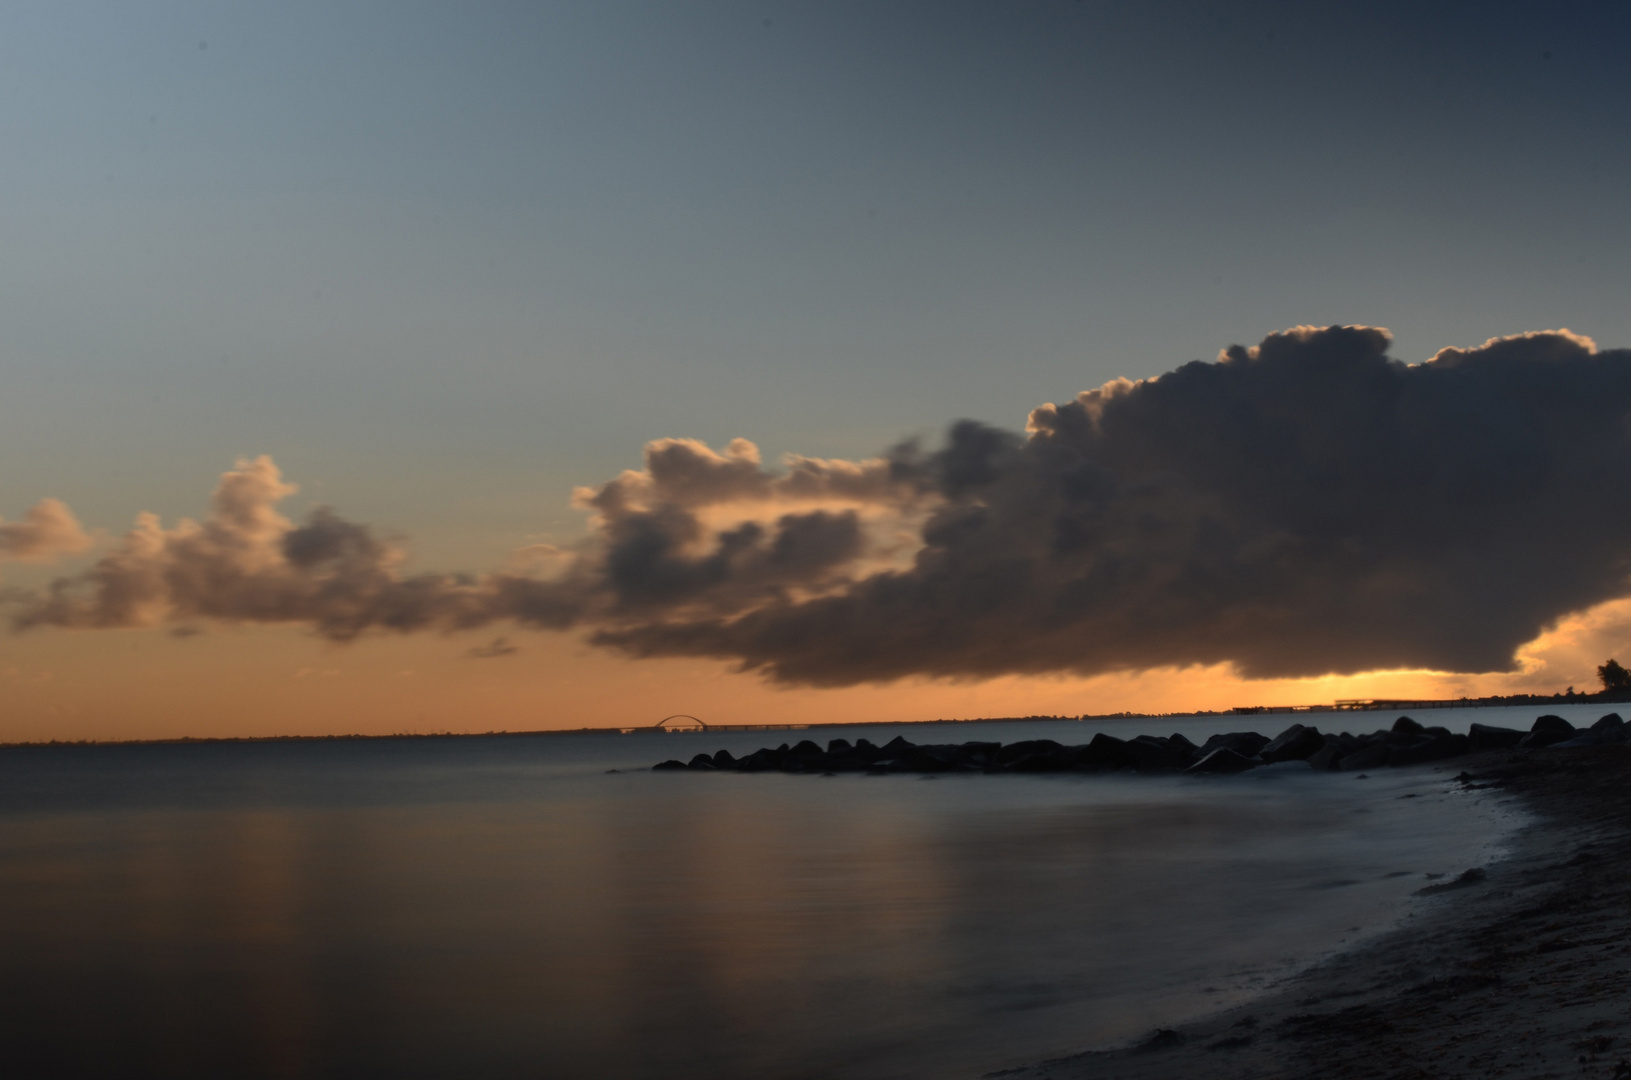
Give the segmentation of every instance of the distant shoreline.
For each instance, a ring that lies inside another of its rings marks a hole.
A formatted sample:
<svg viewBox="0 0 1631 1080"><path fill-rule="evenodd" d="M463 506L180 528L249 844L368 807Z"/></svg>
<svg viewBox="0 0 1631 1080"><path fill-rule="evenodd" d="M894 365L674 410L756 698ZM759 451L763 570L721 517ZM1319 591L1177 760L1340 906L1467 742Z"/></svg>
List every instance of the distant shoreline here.
<svg viewBox="0 0 1631 1080"><path fill-rule="evenodd" d="M75 740L37 740L0 742L0 750L63 747L121 747L259 743L506 738L608 734L693 734L963 723L1091 722L1116 720L1360 712L1418 711L1448 708L1485 708L1523 706L1613 704L1631 703L1631 691L1602 691L1593 693L1563 692L1547 695L1526 694L1453 699L1356 699L1321 705L1270 706L1241 706L1228 709L1167 712L1120 712L1100 714L949 718L875 721L825 721L791 724L711 724L695 729L665 730L652 726L618 726L474 732L296 734L256 736L185 736L149 739Z"/></svg>

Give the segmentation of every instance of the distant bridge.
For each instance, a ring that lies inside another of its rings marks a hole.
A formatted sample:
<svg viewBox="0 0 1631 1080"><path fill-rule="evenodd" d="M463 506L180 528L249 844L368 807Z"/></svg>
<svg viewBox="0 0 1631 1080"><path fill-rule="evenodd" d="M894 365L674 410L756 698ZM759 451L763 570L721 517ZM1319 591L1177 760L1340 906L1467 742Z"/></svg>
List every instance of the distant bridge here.
<svg viewBox="0 0 1631 1080"><path fill-rule="evenodd" d="M674 714L663 719L649 729L631 728L617 729L626 735L644 730L671 733L698 733L712 731L758 731L781 730L805 730L813 725L806 723L759 724L708 724L689 714ZM817 726L842 726L830 724Z"/></svg>

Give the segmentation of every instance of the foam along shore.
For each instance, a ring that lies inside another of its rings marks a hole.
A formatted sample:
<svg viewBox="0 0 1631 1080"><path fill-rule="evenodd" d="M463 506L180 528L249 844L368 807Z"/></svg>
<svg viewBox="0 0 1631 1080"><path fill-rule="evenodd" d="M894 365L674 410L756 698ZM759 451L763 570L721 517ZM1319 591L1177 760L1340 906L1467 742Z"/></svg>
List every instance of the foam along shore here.
<svg viewBox="0 0 1631 1080"><path fill-rule="evenodd" d="M1578 729L1558 715L1541 715L1529 731L1473 723L1468 734L1455 734L1442 727L1426 727L1403 715L1388 729L1365 734L1322 734L1317 728L1296 723L1272 738L1251 731L1217 734L1199 746L1179 733L1164 737L1144 735L1125 740L1100 732L1087 744L1069 746L1050 740L917 745L899 736L880 747L865 739L832 739L825 748L810 740L761 749L738 759L722 748L713 754L698 753L688 763L673 759L652 766L657 770L817 773L1088 772L1124 770L1228 775L1267 765L1299 761L1316 770L1354 771L1437 762L1497 749L1579 748L1625 744L1628 737L1627 725L1617 713L1607 714L1589 728Z"/></svg>
<svg viewBox="0 0 1631 1080"><path fill-rule="evenodd" d="M1262 997L1175 1028L1150 1030L1127 1046L1089 1049L1074 1056L988 1074L1006 1080L1263 1080L1271 1078L1451 1077L1573 1077L1625 1080L1631 1076L1631 744L1573 745L1567 740L1547 749L1494 751L1469 759L1450 783L1515 797L1535 815L1500 862L1421 888L1415 909L1395 929L1293 976Z"/></svg>

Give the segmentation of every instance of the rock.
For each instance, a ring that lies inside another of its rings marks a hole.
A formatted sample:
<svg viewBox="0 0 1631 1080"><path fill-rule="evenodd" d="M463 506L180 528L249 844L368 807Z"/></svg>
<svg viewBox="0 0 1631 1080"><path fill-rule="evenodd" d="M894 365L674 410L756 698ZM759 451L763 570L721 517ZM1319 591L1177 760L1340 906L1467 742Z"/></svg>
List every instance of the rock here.
<svg viewBox="0 0 1631 1080"><path fill-rule="evenodd" d="M1257 766L1259 762L1225 746L1213 750L1186 770L1189 774L1231 774L1245 771Z"/></svg>
<svg viewBox="0 0 1631 1080"><path fill-rule="evenodd" d="M1424 731L1423 726L1408 716L1400 716L1393 724L1391 730L1395 733L1401 733L1418 734Z"/></svg>
<svg viewBox="0 0 1631 1080"><path fill-rule="evenodd" d="M1026 740L1001 746L994 754L995 763L999 765L1010 765L1024 758L1040 756L1044 761L1052 760L1057 763L1056 767L1063 767L1064 747L1055 740Z"/></svg>
<svg viewBox="0 0 1631 1080"><path fill-rule="evenodd" d="M712 770L715 768L712 756L705 753L699 753L693 757L686 767L695 770L699 769Z"/></svg>
<svg viewBox="0 0 1631 1080"><path fill-rule="evenodd" d="M847 753L854 749L847 739L836 738L829 741L826 753L833 754Z"/></svg>
<svg viewBox="0 0 1631 1080"><path fill-rule="evenodd" d="M1550 744L1551 749L1576 749L1596 747L1604 744L1598 733L1589 729L1563 741Z"/></svg>
<svg viewBox="0 0 1631 1080"><path fill-rule="evenodd" d="M1255 757L1261 749L1269 743L1270 739L1255 732L1232 732L1211 736L1200 748L1200 754L1204 756L1221 747L1226 747L1246 757Z"/></svg>
<svg viewBox="0 0 1631 1080"><path fill-rule="evenodd" d="M1541 748L1570 739L1575 735L1576 730L1571 723L1558 716L1549 714L1537 718L1529 733L1522 738L1518 745L1525 748Z"/></svg>
<svg viewBox="0 0 1631 1080"><path fill-rule="evenodd" d="M791 753L803 757L821 757L825 752L818 744L810 740L802 740L791 749Z"/></svg>
<svg viewBox="0 0 1631 1080"><path fill-rule="evenodd" d="M1078 768L1101 769L1112 769L1134 765L1134 760L1127 748L1126 741L1101 732L1096 734L1087 746L1076 753L1076 763Z"/></svg>
<svg viewBox="0 0 1631 1080"><path fill-rule="evenodd" d="M1377 768L1389 762L1392 749L1384 741L1378 741L1360 746L1341 757L1337 767L1343 771L1354 771Z"/></svg>
<svg viewBox="0 0 1631 1080"><path fill-rule="evenodd" d="M727 749L721 749L714 754L712 760L715 767L722 769L735 768L736 762L734 758Z"/></svg>
<svg viewBox="0 0 1631 1080"><path fill-rule="evenodd" d="M1473 723L1469 732L1470 749L1475 753L1493 749L1503 749L1517 746L1526 733L1516 729Z"/></svg>
<svg viewBox="0 0 1631 1080"><path fill-rule="evenodd" d="M1610 713L1601 718L1589 728L1582 731L1577 731L1571 737L1551 744L1554 748L1569 749L1618 744L1627 741L1626 724L1617 713Z"/></svg>
<svg viewBox="0 0 1631 1080"><path fill-rule="evenodd" d="M1066 766L1060 757L1046 752L1025 754L997 768L1001 770L1026 773L1035 772L1053 772L1062 771Z"/></svg>
<svg viewBox="0 0 1631 1080"><path fill-rule="evenodd" d="M761 771L779 768L782 763L782 754L767 748L762 748L739 760L736 767L741 771Z"/></svg>
<svg viewBox="0 0 1631 1080"><path fill-rule="evenodd" d="M1467 742L1464 736L1459 738L1441 729L1442 734L1429 735L1405 747L1391 748L1387 763L1395 767L1417 764L1446 759L1467 752Z"/></svg>
<svg viewBox="0 0 1631 1080"><path fill-rule="evenodd" d="M1626 742L1631 733L1627 731L1628 726L1617 713L1611 713L1606 715L1593 724L1590 730L1597 734L1599 743L1605 745Z"/></svg>
<svg viewBox="0 0 1631 1080"><path fill-rule="evenodd" d="M1317 770L1328 771L1337 769L1342 753L1341 745L1333 740L1327 742L1317 751L1307 759L1308 765Z"/></svg>
<svg viewBox="0 0 1631 1080"><path fill-rule="evenodd" d="M997 753L1001 750L1002 744L994 742L969 741L957 748L956 760L961 764L982 768L990 767L995 761Z"/></svg>
<svg viewBox="0 0 1631 1080"><path fill-rule="evenodd" d="M1199 760L1199 747L1180 733L1175 733L1167 737L1167 743L1169 747L1183 755L1189 761Z"/></svg>
<svg viewBox="0 0 1631 1080"><path fill-rule="evenodd" d="M1260 749L1258 755L1267 763L1295 760L1306 760L1325 746L1325 738L1316 728L1293 724Z"/></svg>
<svg viewBox="0 0 1631 1080"><path fill-rule="evenodd" d="M1174 749L1162 738L1151 736L1138 736L1126 743L1126 749L1133 759L1135 768L1142 772L1162 771L1180 769L1189 764L1188 755Z"/></svg>
<svg viewBox="0 0 1631 1080"><path fill-rule="evenodd" d="M1314 771L1307 760L1292 759L1273 763L1267 763L1260 766L1260 770L1267 773L1302 772Z"/></svg>
<svg viewBox="0 0 1631 1080"><path fill-rule="evenodd" d="M676 759L670 759L652 766L652 771L679 770L683 770L687 768L686 764Z"/></svg>
<svg viewBox="0 0 1631 1080"><path fill-rule="evenodd" d="M890 756L894 756L914 748L914 745L899 735L880 749L882 753Z"/></svg>

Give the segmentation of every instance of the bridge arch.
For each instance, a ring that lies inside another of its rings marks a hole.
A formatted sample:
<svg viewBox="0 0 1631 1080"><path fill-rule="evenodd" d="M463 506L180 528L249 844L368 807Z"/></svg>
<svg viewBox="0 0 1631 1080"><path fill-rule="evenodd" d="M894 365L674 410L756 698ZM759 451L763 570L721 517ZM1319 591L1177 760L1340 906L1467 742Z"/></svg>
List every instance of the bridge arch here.
<svg viewBox="0 0 1631 1080"><path fill-rule="evenodd" d="M670 732L697 731L707 731L708 725L697 717L686 714L675 714L664 718L654 726L659 730Z"/></svg>

